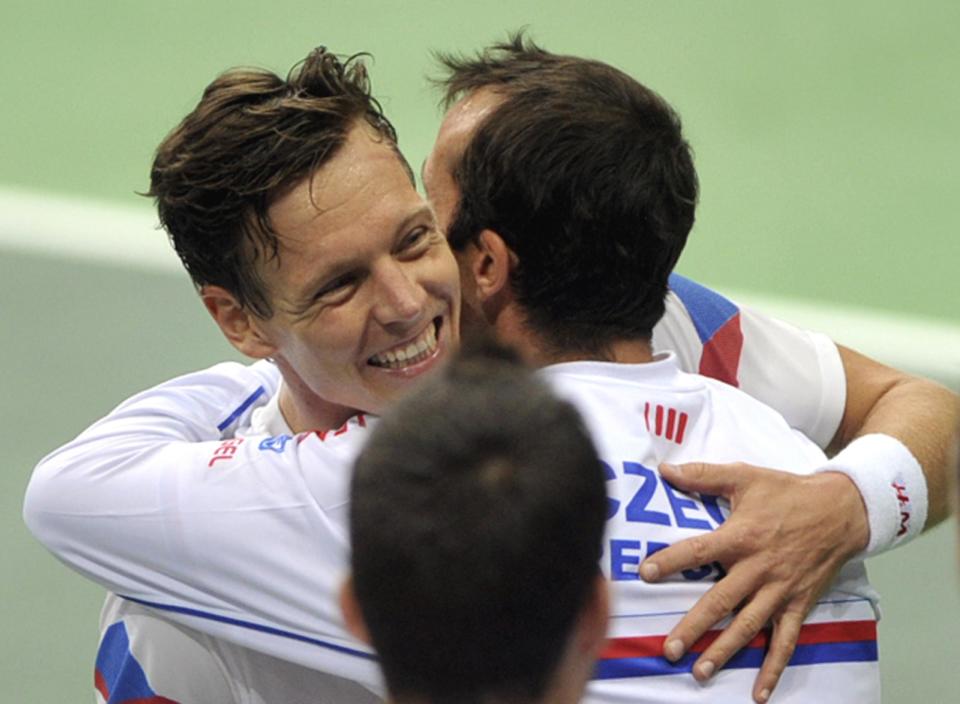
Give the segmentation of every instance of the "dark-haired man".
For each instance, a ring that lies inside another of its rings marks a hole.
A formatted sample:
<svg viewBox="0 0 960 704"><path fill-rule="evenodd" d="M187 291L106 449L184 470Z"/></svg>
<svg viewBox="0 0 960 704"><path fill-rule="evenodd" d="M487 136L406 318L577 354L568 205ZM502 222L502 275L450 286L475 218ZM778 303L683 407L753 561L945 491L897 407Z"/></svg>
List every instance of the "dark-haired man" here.
<svg viewBox="0 0 960 704"><path fill-rule="evenodd" d="M561 380L591 426L607 468L611 498L609 545L603 561L614 585L611 649L604 654L590 695L603 702L623 699L678 701L735 700L748 694L767 641L750 643L706 691L675 674L689 669L697 656L686 656L671 667L655 657L667 633L723 570L704 563L677 576L688 584L641 585L634 570L641 560L690 535L701 541L724 521L714 504L679 497L653 468L691 458L748 460L807 474L826 464L826 458L761 406L724 386L677 373L675 360L654 358L650 343L653 326L663 314L669 278L693 221L698 183L676 116L659 96L605 64L548 55L534 48L512 47L506 61L518 61L516 54L538 55L548 68L535 75L523 73L490 100L454 170L461 197L448 225L448 237L473 285L464 285L465 306L552 377ZM878 689L871 591L858 563L851 563L803 627L800 647L780 686L781 701L877 701ZM834 478L820 473L809 480L823 492ZM432 195L435 179L433 159L425 167L425 181ZM772 684L755 695L767 700ZM748 619L757 608L746 606Z"/></svg>
<svg viewBox="0 0 960 704"><path fill-rule="evenodd" d="M137 399L77 441L44 462L32 486L28 512L33 527L59 555L118 592L167 609L170 618L299 662L363 678L364 654L343 640L319 597L346 549L338 525L346 506L340 473L290 470L300 452L319 454L312 460L333 465L351 451L354 439L362 435L363 418L337 428L329 419L318 434L290 439L294 432L311 428L294 422L274 404L251 424L247 399L262 386L269 391L276 377L260 377L259 372L221 371L160 388ZM674 278L674 294L667 301L667 313L654 332L654 343L678 350L678 358L692 370L714 371L754 392L770 385L770 369L744 363L768 352L772 348L757 339L780 341L771 347L790 350L778 380L789 379L812 364L816 383L788 384L788 396L803 399L783 409L793 423L827 444L843 410L843 402L823 389L830 383L842 384L841 362L828 341L751 316L691 283ZM820 525L835 527L825 540L829 549L810 550L805 560L823 561L817 570L804 572L801 586L787 585L803 597L802 608L790 605L791 620L777 632L775 643L781 669L786 662L783 653L794 641L803 615L837 567L856 547L848 543L866 542L865 524L856 525L860 496L849 493L836 496L857 507L820 521ZM308 360L323 353L323 338L315 337L316 349L309 348L305 337L287 333L316 318L295 312L284 325L269 327L247 316L248 308L226 299L222 310L233 314L215 317L237 347L272 329L280 345L248 347L254 355L276 357L285 344L302 368L320 370ZM476 287L488 271L483 249L473 247L475 232L466 241L460 260L465 289L475 315L496 324L498 335L521 347L530 343L517 335L528 332L514 305L510 316L498 315L511 288L501 285L492 299L482 297ZM113 525L134 524L148 515L150 525L167 524L203 537L196 553L181 540L171 540L156 531L91 531L117 495L135 495L143 500L140 514L112 515ZM792 491L792 501L819 504L821 487L839 479L825 474L804 483L779 473L736 484L741 492L759 484L770 498L770 487ZM357 284L371 285L366 267L346 267L317 289L321 297L332 294L335 302L353 302ZM243 574L257 561L236 546L236 535L247 530L276 546L276 572L257 568L255 576ZM513 56L535 79L542 65L551 66L551 55L520 47ZM272 101L286 89L272 85L269 91L248 95L239 105L227 107L242 115L257 116L257 100ZM378 349L361 361L405 374L408 345L392 360ZM213 439L233 433L237 425L268 430L275 439L253 442L227 438L222 445ZM427 181L444 223L450 222L457 195L455 186L447 203L435 177ZM576 358L597 345L563 338L567 352L550 336L547 352ZM673 219L692 221L693 188L680 190ZM313 389L281 366L289 393L309 401ZM660 431L676 435L681 416L670 418L669 405L653 404L652 427L657 428L656 405L663 407ZM216 505L223 491L231 497L230 510L217 511L214 526L202 507ZM59 494L70 494L86 508L80 512L57 503ZM520 280L525 265L522 255L507 247L517 261L508 276ZM776 611L761 585L754 608ZM143 480L165 487L173 481L178 488L142 493ZM764 461L749 451L728 454L723 459ZM620 552L623 574L640 554ZM522 233L498 224L503 243ZM586 263L572 249L566 267L582 267ZM277 266L272 258L251 257L256 267ZM438 160L451 184L457 158L447 165ZM809 548L809 539L794 534L790 544ZM296 499L304 491L326 497L321 501ZM286 520L284 511L293 510L311 519ZM743 555L729 550L722 558L731 563ZM173 440L215 441L192 446ZM485 114L497 112L496 100L485 107ZM723 345L725 340L739 340L742 332L742 346ZM183 469L173 475L163 469L173 464ZM274 461L287 466L287 473L271 468ZM730 650L731 641L722 637L716 643ZM101 471L114 466L128 468L125 472ZM194 190L205 181L184 181ZM293 576L312 588L292 585ZM321 261L319 247L308 260ZM898 383L894 391L908 393L910 389ZM756 590L759 581L755 578L746 587ZM300 576L287 565L295 565L305 573ZM873 409L871 422L884 416ZM480 95L475 91L459 109ZM709 533L696 544L707 545ZM797 533L797 521L787 527ZM741 504L749 507L752 494ZM434 156L444 154L440 144ZM278 271L285 265L281 254ZM236 298L238 292L223 287Z"/></svg>
<svg viewBox="0 0 960 704"><path fill-rule="evenodd" d="M683 367L731 383L777 409L788 421L831 452L846 448L820 469L831 473L811 479L794 478L740 463L725 466L689 464L682 482L686 489L727 495L739 508L723 529L696 541L684 541L659 552L640 567L645 579L653 580L718 559L731 570L665 638L665 654L676 660L737 605L744 606L730 627L701 651L694 675L704 680L753 638L761 624L776 622L770 648L754 689L755 696L772 689L792 653L803 617L843 560L864 548L868 556L896 546L943 520L951 512L945 491L952 424L960 423L960 398L937 384L893 370L820 336L765 318L681 277L671 275L665 315L653 331L653 349L674 349ZM464 184L462 156L481 124L503 104L520 95L532 110L542 94L584 80L584 72L613 70L596 62L548 53L518 34L471 57L439 56L448 73L443 81L447 111L432 153L424 165L424 183L443 230L453 229L451 239L463 272L472 242L457 240L458 220L476 218L469 203L463 208L460 195L473 196L478 183ZM527 222L510 200L510 186L496 185L496 201L483 216L492 223L512 210L517 222ZM465 319L484 319L468 277L462 275ZM520 182L536 180L537 172L517 163L508 175ZM596 95L601 106L619 101L618 94ZM669 466L663 470L671 481L681 481ZM616 285L613 275L597 285ZM817 488L817 482L830 483L830 489Z"/></svg>
<svg viewBox="0 0 960 704"><path fill-rule="evenodd" d="M378 424L357 460L350 495L351 576L343 593L344 612L350 629L375 646L388 688L388 699L396 704L432 702L519 702L569 704L579 701L605 641L608 611L607 583L598 569L607 510L605 478L595 449L575 409L550 392L546 384L515 363L498 357L472 354L449 367L389 410Z"/></svg>

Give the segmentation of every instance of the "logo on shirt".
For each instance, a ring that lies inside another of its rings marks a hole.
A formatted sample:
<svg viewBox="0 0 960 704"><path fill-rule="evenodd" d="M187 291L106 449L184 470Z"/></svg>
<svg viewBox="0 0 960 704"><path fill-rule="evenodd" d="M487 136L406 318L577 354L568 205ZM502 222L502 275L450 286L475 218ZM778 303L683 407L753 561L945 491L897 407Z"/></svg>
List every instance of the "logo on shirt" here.
<svg viewBox="0 0 960 704"><path fill-rule="evenodd" d="M266 438L258 446L260 451L272 451L278 453L282 453L284 450L287 443L292 437L291 435L283 434L277 436Z"/></svg>
<svg viewBox="0 0 960 704"><path fill-rule="evenodd" d="M243 441L243 438L233 438L223 442L215 449L209 462L207 467L212 467L217 462L223 460L232 460L237 451L239 446Z"/></svg>
<svg viewBox="0 0 960 704"><path fill-rule="evenodd" d="M686 412L680 412L675 409L658 404L652 405L648 401L644 407L644 420L648 431L658 436L663 437L678 444L682 444L689 417Z"/></svg>
<svg viewBox="0 0 960 704"><path fill-rule="evenodd" d="M328 437L338 437L347 433L351 427L365 428L367 424L364 413L359 413L358 415L344 422L339 428L332 430L317 430L300 433L296 436L296 443L298 445L310 437L316 437L322 442L326 441Z"/></svg>

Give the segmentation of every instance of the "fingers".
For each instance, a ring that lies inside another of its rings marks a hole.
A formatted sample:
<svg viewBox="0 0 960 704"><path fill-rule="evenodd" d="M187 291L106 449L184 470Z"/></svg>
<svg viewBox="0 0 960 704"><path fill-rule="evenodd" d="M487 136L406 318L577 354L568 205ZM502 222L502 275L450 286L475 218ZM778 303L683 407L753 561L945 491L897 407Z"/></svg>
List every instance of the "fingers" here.
<svg viewBox="0 0 960 704"><path fill-rule="evenodd" d="M804 616L802 613L795 613L787 612L775 621L768 651L753 688L753 699L758 704L767 704L781 676L794 652L800 633Z"/></svg>
<svg viewBox="0 0 960 704"><path fill-rule="evenodd" d="M648 582L654 582L661 578L674 574L686 569L693 569L716 562L724 562L728 556L726 548L726 531L721 528L716 531L693 536L655 552L640 565L639 572L642 579Z"/></svg>
<svg viewBox="0 0 960 704"><path fill-rule="evenodd" d="M676 661L710 629L733 612L744 599L753 593L757 585L756 578L742 571L731 573L707 591L673 629L667 637L664 647L664 654L669 660ZM735 620L717 640L725 639L721 644L738 642L737 634L742 632L753 623L741 622L738 626ZM705 657L709 652L715 658L724 651L714 648L715 643L709 646L698 662L702 668L710 658ZM749 634L743 642L748 642L765 623L773 608L756 626L756 630ZM728 636L727 632L736 627L741 629ZM716 660L711 660L716 668L720 666ZM712 673L705 673L701 679L708 677ZM754 619L754 615L748 615L747 619ZM697 676L696 667L693 673ZM721 661L729 659L729 655Z"/></svg>
<svg viewBox="0 0 960 704"><path fill-rule="evenodd" d="M693 675L697 680L702 682L709 678L715 671L720 669L739 651L751 644L755 647L762 647L762 641L753 642L780 607L781 601L779 595L775 595L772 590L761 590L756 597L743 607L733 620L706 648L693 666Z"/></svg>
<svg viewBox="0 0 960 704"><path fill-rule="evenodd" d="M659 472L670 484L683 491L691 491L725 496L729 498L742 482L747 466L740 464L713 464L698 462L692 462L679 465L665 464L659 465Z"/></svg>

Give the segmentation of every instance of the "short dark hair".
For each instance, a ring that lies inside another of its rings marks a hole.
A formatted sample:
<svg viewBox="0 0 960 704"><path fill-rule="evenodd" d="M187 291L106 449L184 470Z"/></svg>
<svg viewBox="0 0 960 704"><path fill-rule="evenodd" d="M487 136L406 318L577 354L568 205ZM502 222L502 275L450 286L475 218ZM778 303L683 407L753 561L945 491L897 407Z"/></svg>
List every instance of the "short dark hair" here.
<svg viewBox="0 0 960 704"><path fill-rule="evenodd" d="M236 296L239 303L264 318L272 316L272 306L254 264L259 256L267 260L278 256L278 241L269 221L268 210L275 196L313 173L334 156L357 121L363 119L394 145L397 134L370 93L368 75L360 54L343 59L319 46L290 70L286 79L263 69L234 69L226 71L207 86L197 106L158 146L151 172L151 187L146 195L155 197L160 219L195 285L218 284Z"/></svg>
<svg viewBox="0 0 960 704"><path fill-rule="evenodd" d="M576 410L555 397L540 380L505 356L471 352L392 408L381 420L357 462L352 488L350 525L354 590L392 696L423 698L435 704L468 704L481 701L532 701L543 695L597 579L606 511L604 478L597 454Z"/></svg>
<svg viewBox="0 0 960 704"><path fill-rule="evenodd" d="M532 328L554 348L602 355L607 345L617 339L648 338L663 312L668 279L694 223L698 184L690 147L682 136L680 118L664 99L621 71L599 61L551 54L519 34L472 57L440 56L449 74L443 83L448 103L471 91L489 87L505 98L479 126L454 173L462 198L448 234L452 248L461 249L487 228L498 232L520 260L512 284Z"/></svg>

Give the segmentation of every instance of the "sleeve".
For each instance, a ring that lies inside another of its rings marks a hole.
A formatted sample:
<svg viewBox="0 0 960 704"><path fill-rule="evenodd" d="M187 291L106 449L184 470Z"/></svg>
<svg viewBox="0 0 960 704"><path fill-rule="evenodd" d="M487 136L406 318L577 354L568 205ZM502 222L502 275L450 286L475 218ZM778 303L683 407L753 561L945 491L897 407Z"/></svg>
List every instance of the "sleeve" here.
<svg viewBox="0 0 960 704"><path fill-rule="evenodd" d="M801 431L823 448L830 443L842 419L846 396L846 383L839 352L835 344L825 335L801 329L742 306L697 283L673 273L670 278L665 315L654 329L653 346L656 351L671 350L675 352L684 371L702 374L737 387L780 412L791 426Z"/></svg>
<svg viewBox="0 0 960 704"><path fill-rule="evenodd" d="M65 446L43 459L35 470L25 496L24 518L33 535L68 566L124 598L162 611L172 620L260 652L352 679L379 693L381 679L372 654L347 634L338 611L338 594L349 560L344 514L352 459L366 433L366 420L360 415L335 432L270 438L244 437L222 439L235 424L242 424L256 404L277 390L274 371L230 363L175 379L131 398Z"/></svg>

